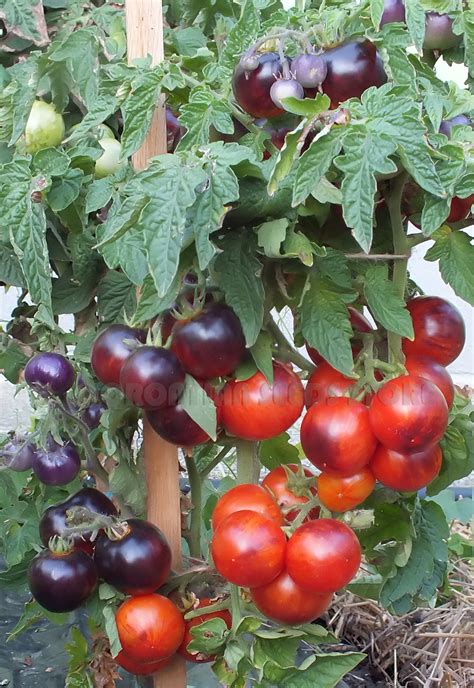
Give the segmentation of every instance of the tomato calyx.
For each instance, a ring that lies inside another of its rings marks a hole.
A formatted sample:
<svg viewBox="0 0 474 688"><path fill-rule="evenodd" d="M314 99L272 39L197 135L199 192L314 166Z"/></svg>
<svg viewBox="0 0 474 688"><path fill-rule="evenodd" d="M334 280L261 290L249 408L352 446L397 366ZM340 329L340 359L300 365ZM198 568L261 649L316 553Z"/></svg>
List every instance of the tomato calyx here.
<svg viewBox="0 0 474 688"><path fill-rule="evenodd" d="M315 480L313 476L309 477L305 474L303 466L300 464L296 472L292 471L287 465L283 464L282 467L284 470L287 477L287 487L296 497L306 497L309 499L313 499L313 494L310 487L314 487ZM293 504L287 511L291 511L296 508Z"/></svg>
<svg viewBox="0 0 474 688"><path fill-rule="evenodd" d="M63 531L62 536L80 535L87 533L91 542L95 541L100 531L104 531L111 540L120 540L130 533L130 528L126 521L121 520L119 517L96 513L85 507L78 506L74 506L66 511L66 522L67 526Z"/></svg>
<svg viewBox="0 0 474 688"><path fill-rule="evenodd" d="M59 557L66 556L71 553L74 549L74 543L72 538L68 536L61 536L55 535L50 538L48 544L48 548L52 555Z"/></svg>

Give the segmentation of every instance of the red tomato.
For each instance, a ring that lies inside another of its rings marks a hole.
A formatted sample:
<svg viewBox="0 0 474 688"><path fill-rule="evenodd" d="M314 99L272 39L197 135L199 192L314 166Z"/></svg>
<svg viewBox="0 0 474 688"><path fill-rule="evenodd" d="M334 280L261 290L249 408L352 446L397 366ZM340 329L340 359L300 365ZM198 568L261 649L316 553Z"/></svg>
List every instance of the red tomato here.
<svg viewBox="0 0 474 688"><path fill-rule="evenodd" d="M449 409L451 408L454 400L455 391L452 379L447 370L440 364L433 360L423 356L410 356L406 358L405 367L409 373L423 378L429 380L437 386L443 394Z"/></svg>
<svg viewBox="0 0 474 688"><path fill-rule="evenodd" d="M351 324L355 334L354 339L357 339L357 335L361 333L368 333L373 332L373 328L369 320L359 311L353 307L348 306L348 310ZM316 349L306 344L306 350L312 361L317 365L322 364L325 360ZM359 352L361 347L352 346L353 355L356 356Z"/></svg>
<svg viewBox="0 0 474 688"><path fill-rule="evenodd" d="M432 359L445 366L454 361L462 351L465 341L465 326L462 316L455 306L441 298L433 296L420 296L412 299L406 304L412 318L415 337L413 341L403 339L403 350L406 355L425 356Z"/></svg>
<svg viewBox="0 0 474 688"><path fill-rule="evenodd" d="M304 479L297 475L301 468L295 464L289 464L284 467L280 466L267 473L261 485L272 494L280 508L284 511L286 522L292 522L297 517L301 506L307 503L309 498L308 493L317 496L316 481L316 476L308 469L304 469ZM319 513L319 507L311 510L305 520L311 520L318 517ZM289 486L287 474L285 468L295 474L295 478Z"/></svg>
<svg viewBox="0 0 474 688"><path fill-rule="evenodd" d="M258 372L248 379L241 381L231 380L225 385L222 395L222 413L223 425L228 433L240 438L255 441L267 439L279 435L290 427L300 416L303 408L304 396L304 390L300 379L289 366L275 361L273 365L274 378L273 385L270 385L262 373Z"/></svg>
<svg viewBox="0 0 474 688"><path fill-rule="evenodd" d="M218 501L214 509L212 516L212 526L214 531L226 517L233 513L244 510L253 511L261 514L273 521L279 526L283 525L284 519L276 502L268 492L262 487L252 484L242 484L236 486L223 495Z"/></svg>
<svg viewBox="0 0 474 688"><path fill-rule="evenodd" d="M450 208L450 213L447 219L447 222L458 222L465 219L470 215L471 207L474 203L474 194L472 194L468 197L462 199L458 197L453 197Z"/></svg>
<svg viewBox="0 0 474 688"><path fill-rule="evenodd" d="M305 404L308 409L317 402L321 403L325 402L330 398L344 396L347 391L356 384L357 380L352 379L345 376L331 366L324 360L310 376L305 391Z"/></svg>
<svg viewBox="0 0 474 688"><path fill-rule="evenodd" d="M258 513L246 510L233 513L221 522L214 534L211 544L211 552L216 569L226 580L237 585L251 588L269 583L283 570L285 557L286 539L282 531L274 522Z"/></svg>
<svg viewBox="0 0 474 688"><path fill-rule="evenodd" d="M395 451L412 453L421 451L439 442L445 431L448 421L448 410L445 398L438 387L428 380L417 376L405 375L391 380L384 384L379 390L372 401L369 409L370 423L373 431L378 440L386 447Z"/></svg>
<svg viewBox="0 0 474 688"><path fill-rule="evenodd" d="M187 649L189 644L193 639L191 629L212 619L221 618L230 630L232 623L231 613L227 610L218 611L209 613L202 612L203 614L187 621L185 619L185 633L183 641L178 650L178 654L188 661L195 663L202 663L214 661L216 655L206 655L196 652L192 653ZM206 598L199 601L197 609L204 608L214 603L213 601Z"/></svg>
<svg viewBox="0 0 474 688"><path fill-rule="evenodd" d="M318 478L318 494L321 502L328 510L336 512L344 512L353 509L363 502L372 492L375 486L375 479L370 469L365 467L361 471L353 475L344 477L337 476L326 473L322 473Z"/></svg>
<svg viewBox="0 0 474 688"><path fill-rule="evenodd" d="M319 519L303 524L294 532L287 544L286 563L288 573L295 582L303 588L314 593L326 593L338 590L348 584L357 573L361 559L361 550L359 542L353 531L346 525L340 521L333 519Z"/></svg>
<svg viewBox="0 0 474 688"><path fill-rule="evenodd" d="M162 669L170 663L171 657L160 661L148 663L142 663L131 659L121 650L115 659L118 665L133 675L153 675Z"/></svg>
<svg viewBox="0 0 474 688"><path fill-rule="evenodd" d="M116 613L117 630L124 653L132 660L143 663L160 661L169 657L176 652L184 637L185 625L182 616L175 605L167 598L157 594L151 594L131 598L122 603Z"/></svg>
<svg viewBox="0 0 474 688"><path fill-rule="evenodd" d="M301 428L301 443L304 453L313 464L322 471L334 473L341 475L352 475L368 464L375 450L377 442L370 426L368 409L364 404L353 399L342 397L330 399L327 403L318 403L311 407L304 418Z"/></svg>
<svg viewBox="0 0 474 688"><path fill-rule="evenodd" d="M251 590L251 598L257 609L271 619L280 623L288 625L297 625L310 622L319 617L325 612L331 603L332 593L317 594L311 593L297 584L285 570L278 577L268 584Z"/></svg>
<svg viewBox="0 0 474 688"><path fill-rule="evenodd" d="M370 467L376 479L384 485L392 489L404 492L413 492L429 484L439 473L442 462L442 453L439 445L432 446L420 452L409 454L400 453L379 445L371 462Z"/></svg>

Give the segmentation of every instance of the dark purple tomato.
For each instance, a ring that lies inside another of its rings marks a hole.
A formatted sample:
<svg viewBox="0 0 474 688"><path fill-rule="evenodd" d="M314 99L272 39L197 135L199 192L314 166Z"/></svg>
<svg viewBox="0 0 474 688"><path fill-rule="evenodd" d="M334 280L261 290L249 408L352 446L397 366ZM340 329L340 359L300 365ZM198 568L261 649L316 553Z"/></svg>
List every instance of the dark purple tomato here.
<svg viewBox="0 0 474 688"><path fill-rule="evenodd" d="M255 70L245 71L240 63L236 67L233 77L233 90L236 101L244 111L255 117L273 117L281 114L282 110L274 104L270 96L271 87L281 73L281 61L276 53L268 52L259 56L259 65Z"/></svg>
<svg viewBox="0 0 474 688"><path fill-rule="evenodd" d="M30 470L32 468L36 454L36 448L34 444L28 443L24 437L15 437L0 448L0 458L4 464L14 471L19 472Z"/></svg>
<svg viewBox="0 0 474 688"><path fill-rule="evenodd" d="M53 352L43 352L36 355L28 361L24 371L24 376L28 385L42 396L56 395L60 396L65 394L72 386L74 382L74 370L70 362L63 355Z"/></svg>
<svg viewBox="0 0 474 688"><path fill-rule="evenodd" d="M58 445L51 437L48 439L46 449L41 448L36 451L33 466L33 470L37 477L43 484L56 486L68 484L75 479L79 472L81 465L81 460L76 448L72 444Z"/></svg>
<svg viewBox="0 0 474 688"><path fill-rule="evenodd" d="M370 41L366 40L361 42L352 41L341 44L322 53L327 66L327 74L322 86L323 92L329 96L332 107L336 107L342 102L353 97L360 98L363 92L372 86L378 87L386 82L386 76L381 58L374 45Z"/></svg>
<svg viewBox="0 0 474 688"><path fill-rule="evenodd" d="M180 124L178 119L169 107L166 107L166 119L167 141L167 149L168 153L173 153L183 135L183 129Z"/></svg>
<svg viewBox="0 0 474 688"><path fill-rule="evenodd" d="M471 121L465 114L460 114L450 119L444 120L441 123L439 130L439 132L450 138L453 127L463 125L467 126L471 125Z"/></svg>
<svg viewBox="0 0 474 688"><path fill-rule="evenodd" d="M99 575L102 579L120 591L130 595L145 595L156 591L165 581L170 571L171 563L171 550L163 534L158 528L148 521L136 519L130 519L125 522L128 531L121 539L111 539L104 533L100 534L95 545L94 558Z"/></svg>
<svg viewBox="0 0 474 688"><path fill-rule="evenodd" d="M48 550L44 550L33 559L28 568L28 586L33 596L40 605L49 611L56 613L69 612L78 608L85 602L95 589L97 582L97 570L91 557L83 551L75 550L62 554L56 554Z"/></svg>
<svg viewBox="0 0 474 688"><path fill-rule="evenodd" d="M83 488L63 502L52 506L46 509L43 514L39 523L39 532L42 543L47 547L52 536L60 536L66 526L66 512L73 507L84 507L95 513L108 516L113 516L117 515L117 510L114 504L105 494L94 488ZM90 541L91 533L86 532L81 535L74 535L73 538L74 547L80 549L87 551L91 551L93 545Z"/></svg>
<svg viewBox="0 0 474 688"><path fill-rule="evenodd" d="M300 54L292 60L291 70L297 81L305 88L317 88L325 79L327 72L327 66L323 57L315 54Z"/></svg>
<svg viewBox="0 0 474 688"><path fill-rule="evenodd" d="M405 6L403 0L385 0L384 4L384 8L380 23L381 26L384 26L385 24L397 22L405 22Z"/></svg>
<svg viewBox="0 0 474 688"><path fill-rule="evenodd" d="M182 393L185 379L185 372L175 353L162 347L144 346L137 349L127 360L123 365L120 377L121 389L125 395L135 406L149 410L160 409L175 405Z"/></svg>
<svg viewBox="0 0 474 688"><path fill-rule="evenodd" d="M146 333L142 330L131 328L125 325L116 324L109 327L100 333L93 343L91 354L91 362L93 370L97 378L104 384L108 386L120 388L120 374L124 363L135 349L126 342L135 340L144 343L146 338Z"/></svg>
<svg viewBox="0 0 474 688"><path fill-rule="evenodd" d="M282 101L286 98L291 97L299 99L304 99L304 90L300 83L294 79L290 78L288 79L282 78L273 83L270 90L270 96L275 105L286 111L286 109Z"/></svg>
<svg viewBox="0 0 474 688"><path fill-rule="evenodd" d="M229 375L237 368L245 353L245 340L240 321L232 309L224 304L216 303L211 303L192 319L184 321L179 321L174 325L173 332L172 349L177 356L186 371L198 379L210 379Z"/></svg>
<svg viewBox="0 0 474 688"><path fill-rule="evenodd" d="M82 412L81 418L91 431L96 428L100 425L100 420L102 415L107 409L104 403L100 402L96 402L91 404Z"/></svg>
<svg viewBox="0 0 474 688"><path fill-rule="evenodd" d="M461 40L461 36L454 34L452 29L453 21L447 14L439 14L435 12L427 12L426 16L425 33L423 46L425 49L438 50L445 50L457 46Z"/></svg>

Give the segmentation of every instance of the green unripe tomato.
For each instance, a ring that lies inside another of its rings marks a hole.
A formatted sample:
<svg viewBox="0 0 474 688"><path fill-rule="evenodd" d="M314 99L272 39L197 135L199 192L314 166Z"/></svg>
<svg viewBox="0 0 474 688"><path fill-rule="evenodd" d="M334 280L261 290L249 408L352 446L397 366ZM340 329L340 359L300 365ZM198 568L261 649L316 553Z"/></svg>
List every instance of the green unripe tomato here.
<svg viewBox="0 0 474 688"><path fill-rule="evenodd" d="M95 176L99 179L115 173L121 164L120 162L122 147L120 142L112 138L106 138L99 139L99 145L103 148L104 152L96 162L95 167Z"/></svg>
<svg viewBox="0 0 474 688"><path fill-rule="evenodd" d="M40 150L50 147L54 147L60 144L65 134L65 127L62 115L58 113L53 105L37 99L33 104L26 126L25 133L26 152L33 154Z"/></svg>
<svg viewBox="0 0 474 688"><path fill-rule="evenodd" d="M112 129L108 126L104 124L100 124L98 127L99 137L101 139L115 139L115 135Z"/></svg>

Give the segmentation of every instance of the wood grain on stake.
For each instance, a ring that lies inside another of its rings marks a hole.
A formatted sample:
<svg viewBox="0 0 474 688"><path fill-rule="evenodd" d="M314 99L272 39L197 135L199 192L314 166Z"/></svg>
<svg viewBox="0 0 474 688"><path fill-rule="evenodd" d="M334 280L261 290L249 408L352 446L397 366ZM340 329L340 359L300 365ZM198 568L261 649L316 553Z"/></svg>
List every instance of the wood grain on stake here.
<svg viewBox="0 0 474 688"><path fill-rule="evenodd" d="M148 496L147 507L147 516L149 520L158 525L168 539L173 555L173 566L175 570L181 568L181 524L179 478L177 449L160 438L144 420L144 450ZM153 65L159 63L164 56L162 0L126 0L127 47L129 63L135 59L151 55ZM150 129L142 147L132 158L135 169L145 169L151 157L167 152L165 106L163 99L157 106ZM187 688L185 661L177 656L171 664L154 677L154 688Z"/></svg>

